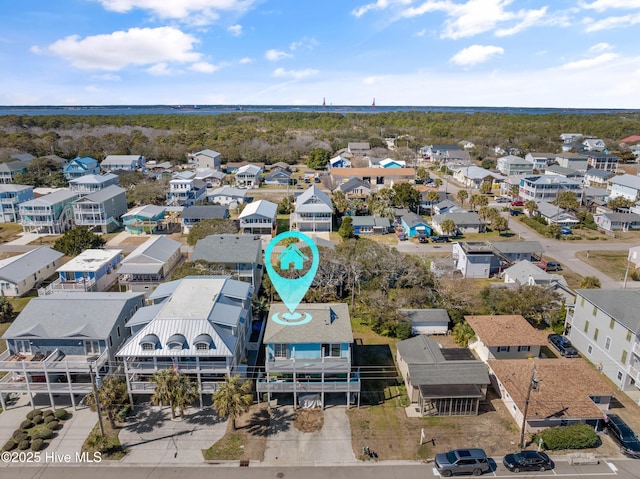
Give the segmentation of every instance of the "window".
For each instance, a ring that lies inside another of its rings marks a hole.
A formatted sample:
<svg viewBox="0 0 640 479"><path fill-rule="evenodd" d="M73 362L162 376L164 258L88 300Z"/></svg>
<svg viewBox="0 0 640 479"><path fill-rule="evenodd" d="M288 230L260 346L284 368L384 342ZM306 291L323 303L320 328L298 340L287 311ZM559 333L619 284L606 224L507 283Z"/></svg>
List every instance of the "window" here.
<svg viewBox="0 0 640 479"><path fill-rule="evenodd" d="M588 347L588 354L591 355L593 350L593 348L590 344Z"/></svg>
<svg viewBox="0 0 640 479"><path fill-rule="evenodd" d="M323 344L322 347L322 356L325 357L335 357L339 358L341 355L341 349L340 344Z"/></svg>
<svg viewBox="0 0 640 479"><path fill-rule="evenodd" d="M629 342L631 341L632 337L632 333L631 331L627 331L626 337L626 341Z"/></svg>
<svg viewBox="0 0 640 479"><path fill-rule="evenodd" d="M120 326L117 326L117 336L120 337L121 335L121 333Z"/></svg>
<svg viewBox="0 0 640 479"><path fill-rule="evenodd" d="M289 351L288 344L274 344L274 357L277 359L288 359L289 357Z"/></svg>
<svg viewBox="0 0 640 479"><path fill-rule="evenodd" d="M508 346L499 346L498 348L498 352L508 352L510 351L510 347Z"/></svg>
<svg viewBox="0 0 640 479"><path fill-rule="evenodd" d="M100 349L99 342L97 341L85 341L85 354L88 355L98 354L100 353Z"/></svg>
<svg viewBox="0 0 640 479"><path fill-rule="evenodd" d="M606 337L605 344L605 349L608 351L610 349L611 343L611 339L610 337Z"/></svg>
<svg viewBox="0 0 640 479"><path fill-rule="evenodd" d="M583 307L584 307L584 297L581 297L580 300L580 306Z"/></svg>
<svg viewBox="0 0 640 479"><path fill-rule="evenodd" d="M597 308L595 305L592 310L592 315L595 316L597 315Z"/></svg>
<svg viewBox="0 0 640 479"><path fill-rule="evenodd" d="M621 363L626 364L628 354L626 350L623 350L621 356Z"/></svg>
<svg viewBox="0 0 640 479"><path fill-rule="evenodd" d="M530 346L519 346L518 349L518 351L530 351Z"/></svg>
<svg viewBox="0 0 640 479"><path fill-rule="evenodd" d="M589 327L589 321L585 321L584 330L585 333L588 333Z"/></svg>
<svg viewBox="0 0 640 479"><path fill-rule="evenodd" d="M614 329L615 321L615 319L611 318L610 320L609 327L610 329Z"/></svg>
<svg viewBox="0 0 640 479"><path fill-rule="evenodd" d="M593 337L594 341L597 341L598 340L599 330L598 328L595 328Z"/></svg>
<svg viewBox="0 0 640 479"><path fill-rule="evenodd" d="M196 350L207 350L209 349L209 345L205 342L198 342L196 345Z"/></svg>
<svg viewBox="0 0 640 479"><path fill-rule="evenodd" d="M154 344L147 342L141 344L141 346L143 351L147 351L154 350L155 347Z"/></svg>
<svg viewBox="0 0 640 479"><path fill-rule="evenodd" d="M113 347L113 341L111 335L109 338L109 346L112 347Z"/></svg>
<svg viewBox="0 0 640 479"><path fill-rule="evenodd" d="M618 371L617 375L617 379L620 381L621 381L623 377L623 373L622 371Z"/></svg>

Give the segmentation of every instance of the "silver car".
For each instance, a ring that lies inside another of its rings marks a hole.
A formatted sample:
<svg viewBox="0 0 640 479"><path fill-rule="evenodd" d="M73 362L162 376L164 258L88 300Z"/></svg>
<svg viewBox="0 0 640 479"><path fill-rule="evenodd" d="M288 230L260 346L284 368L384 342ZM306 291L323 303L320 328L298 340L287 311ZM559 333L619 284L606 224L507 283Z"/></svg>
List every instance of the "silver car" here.
<svg viewBox="0 0 640 479"><path fill-rule="evenodd" d="M469 449L463 449L453 450L446 453L436 455L435 460L436 468L440 474L445 477L449 477L453 475L470 474L478 476L485 472L490 471L490 465L486 454L484 450L477 448L471 448Z"/></svg>

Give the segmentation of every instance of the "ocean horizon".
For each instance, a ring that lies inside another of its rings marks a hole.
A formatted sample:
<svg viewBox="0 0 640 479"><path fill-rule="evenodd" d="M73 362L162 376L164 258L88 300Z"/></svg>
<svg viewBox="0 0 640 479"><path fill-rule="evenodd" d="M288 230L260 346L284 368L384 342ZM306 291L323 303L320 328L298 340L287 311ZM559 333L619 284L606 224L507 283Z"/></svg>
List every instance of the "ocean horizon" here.
<svg viewBox="0 0 640 479"><path fill-rule="evenodd" d="M244 112L264 113L275 112L336 113L344 114L353 113L371 114L380 113L407 112L444 113L486 113L539 115L550 114L577 114L581 115L602 114L640 113L638 109L559 108L495 107L423 106L325 105L198 105L96 105L60 106L53 105L45 106L0 106L0 116L14 115L25 116L66 115L129 115L162 114L212 115Z"/></svg>

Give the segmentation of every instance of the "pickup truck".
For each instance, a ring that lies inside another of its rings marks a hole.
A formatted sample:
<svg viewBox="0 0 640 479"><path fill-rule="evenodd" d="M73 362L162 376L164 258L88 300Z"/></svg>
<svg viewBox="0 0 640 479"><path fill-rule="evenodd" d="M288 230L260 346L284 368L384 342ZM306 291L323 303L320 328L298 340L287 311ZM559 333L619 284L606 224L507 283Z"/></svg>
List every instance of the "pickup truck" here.
<svg viewBox="0 0 640 479"><path fill-rule="evenodd" d="M579 356L578 352L572 345L569 339L563 336L556 334L550 334L548 337L548 341L558 350L563 357L570 358L574 358Z"/></svg>

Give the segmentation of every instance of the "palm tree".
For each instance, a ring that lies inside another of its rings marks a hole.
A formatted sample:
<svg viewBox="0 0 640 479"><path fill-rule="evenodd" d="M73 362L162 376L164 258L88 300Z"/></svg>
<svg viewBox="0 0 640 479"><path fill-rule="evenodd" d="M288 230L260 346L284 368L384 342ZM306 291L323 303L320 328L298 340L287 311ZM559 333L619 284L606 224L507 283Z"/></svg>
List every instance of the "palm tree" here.
<svg viewBox="0 0 640 479"><path fill-rule="evenodd" d="M597 277L593 276L586 276L581 279L580 286L581 289L596 289L601 288L601 283L599 279Z"/></svg>
<svg viewBox="0 0 640 479"><path fill-rule="evenodd" d="M252 386L250 381L241 379L239 375L232 376L228 375L213 394L212 399L213 403L213 407L222 418L231 418L232 431L236 431L236 419L250 408L253 401L251 390Z"/></svg>
<svg viewBox="0 0 640 479"><path fill-rule="evenodd" d="M481 207L485 207L488 206L489 200L487 196L481 195L473 195L477 197L476 200L476 205Z"/></svg>
<svg viewBox="0 0 640 479"><path fill-rule="evenodd" d="M502 232L508 230L508 222L506 218L500 215L496 215L492 220L491 225L494 230L498 231L501 236Z"/></svg>
<svg viewBox="0 0 640 479"><path fill-rule="evenodd" d="M183 416L184 410L198 398L198 394L197 385L191 381L188 377L180 374L173 369L164 369L154 373L152 379L156 384L155 390L151 398L152 403L157 405L168 404L171 409L171 417L175 420L177 410Z"/></svg>
<svg viewBox="0 0 640 479"><path fill-rule="evenodd" d="M447 219L443 220L441 224L441 229L443 233L449 235L455 231L456 230L456 226L455 222L451 219L447 218Z"/></svg>
<svg viewBox="0 0 640 479"><path fill-rule="evenodd" d="M443 185L443 180L440 178L435 178L434 181L434 185L438 188Z"/></svg>
<svg viewBox="0 0 640 479"><path fill-rule="evenodd" d="M475 206L479 204L480 198L482 198L482 196L478 194L474 194L469 198L469 202L471 207L474 212L475 210Z"/></svg>
<svg viewBox="0 0 640 479"><path fill-rule="evenodd" d="M468 193L466 190L462 189L458 191L456 195L457 198L460 202L462 207L464 208L464 203L465 201L468 197Z"/></svg>
<svg viewBox="0 0 640 479"><path fill-rule="evenodd" d="M106 415L109 420L111 427L115 429L115 418L117 413L125 404L128 400L127 393L127 387L124 380L115 376L107 376L102 380L102 384L98 391L98 396L100 403L101 412ZM92 411L96 411L96 402L94 394L90 393L86 399L86 403Z"/></svg>
<svg viewBox="0 0 640 479"><path fill-rule="evenodd" d="M426 195L426 201L430 203L431 207L431 213L433 213L433 207L435 203L437 203L440 197L438 192L431 190L433 191L428 191Z"/></svg>
<svg viewBox="0 0 640 479"><path fill-rule="evenodd" d="M530 217L534 216L534 213L538 211L538 206L536 202L532 200L528 200L524 205L524 208L527 210Z"/></svg>

